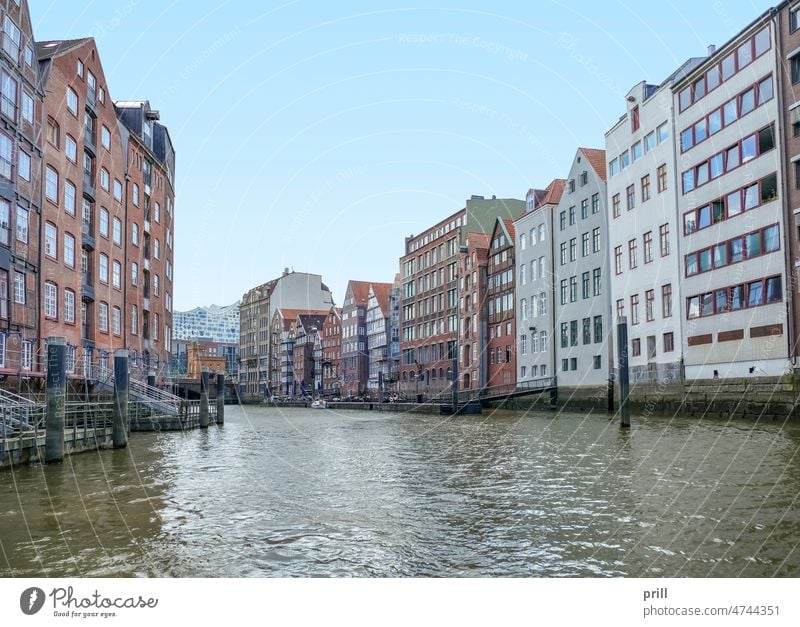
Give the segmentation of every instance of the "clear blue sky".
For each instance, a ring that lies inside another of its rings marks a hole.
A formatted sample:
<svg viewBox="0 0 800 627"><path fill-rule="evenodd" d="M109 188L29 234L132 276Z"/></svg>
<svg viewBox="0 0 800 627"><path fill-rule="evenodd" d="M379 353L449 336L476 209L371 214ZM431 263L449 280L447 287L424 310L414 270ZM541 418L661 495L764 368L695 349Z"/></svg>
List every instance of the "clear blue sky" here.
<svg viewBox="0 0 800 627"><path fill-rule="evenodd" d="M462 207L469 194L523 198L527 189L566 174L577 146L603 148L604 133L624 111L623 95L640 79L658 83L688 57L704 55L708 44L721 44L777 1L740 0L641 2L484 1L440 0L436 9L404 2L299 1L263 2L184 0L29 0L37 39L96 37L113 99L149 99L169 128L177 150L175 308L181 310L204 304L230 304L249 288L278 275L284 267L321 273L341 304L348 279L392 281L405 238Z"/></svg>

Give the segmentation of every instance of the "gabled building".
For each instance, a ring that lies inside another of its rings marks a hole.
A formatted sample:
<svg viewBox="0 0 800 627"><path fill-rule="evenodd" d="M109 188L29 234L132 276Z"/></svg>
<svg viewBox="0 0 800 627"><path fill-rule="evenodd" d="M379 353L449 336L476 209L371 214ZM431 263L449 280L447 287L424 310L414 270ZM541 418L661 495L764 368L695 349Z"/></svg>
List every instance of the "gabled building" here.
<svg viewBox="0 0 800 627"><path fill-rule="evenodd" d="M555 347L552 341L555 318L553 283L553 215L561 200L567 181L563 179L555 179L543 190L530 189L526 196L526 212L513 223L518 237L516 256L518 270L516 290L517 300L517 332L518 340L517 363L517 382L519 386L534 385L538 381L556 376L555 361Z"/></svg>
<svg viewBox="0 0 800 627"><path fill-rule="evenodd" d="M316 394L317 392L315 385L316 367L315 347L325 319L328 315L321 313L316 314L300 314L292 324L290 332L293 342L292 346L293 354L293 381L294 385L292 396L299 397Z"/></svg>
<svg viewBox="0 0 800 627"><path fill-rule="evenodd" d="M314 320L319 325L323 324L328 312L324 310L302 310L276 307L270 328L270 338L272 373L269 389L272 395L293 398L300 395L302 390L313 380L313 367L310 375L307 369L313 356L313 338L310 342L311 346L307 346L306 331L302 321L307 320L309 326L314 326ZM295 364L295 345L298 332L300 333L302 346L301 361ZM296 372L302 374L302 378L296 376Z"/></svg>
<svg viewBox="0 0 800 627"><path fill-rule="evenodd" d="M44 345L39 340L40 305L39 301L41 184L44 118L40 74L27 1L3 0L0 4L4 31L0 64L3 72L0 141L0 376L18 380L44 371L43 355Z"/></svg>
<svg viewBox="0 0 800 627"><path fill-rule="evenodd" d="M487 385L487 344L488 338L487 315L487 278L489 235L481 233L468 233L458 255L458 268L459 284L461 295L459 301L459 342L460 346L459 363L460 389L468 392L479 390Z"/></svg>
<svg viewBox="0 0 800 627"><path fill-rule="evenodd" d="M511 391L516 385L516 330L515 307L515 248L516 234L512 220L498 218L489 241L487 277L488 324L489 336L487 348L488 352L488 375L486 386L494 392Z"/></svg>
<svg viewBox="0 0 800 627"><path fill-rule="evenodd" d="M565 189L555 213L554 235L553 239L555 259L554 282L557 290L555 306L558 335L556 358L558 388L572 394L580 393L601 396L611 394L612 356L610 337L610 281L608 269L608 224L605 212L606 184L606 169L605 150L579 148L571 166Z"/></svg>
<svg viewBox="0 0 800 627"><path fill-rule="evenodd" d="M342 310L342 334L341 338L342 350L341 367L342 385L341 392L348 397L359 397L365 395L367 390L369 367L369 354L367 344L366 314L368 306L370 282L350 280L348 284Z"/></svg>
<svg viewBox="0 0 800 627"><path fill-rule="evenodd" d="M368 300L366 312L366 325L368 358L368 389L370 396L380 398L380 394L388 389L391 381L397 372L397 365L392 349L392 329L391 325L393 310L396 315L399 304L398 300L399 294L395 292L395 286L391 283L370 283L368 293Z"/></svg>
<svg viewBox="0 0 800 627"><path fill-rule="evenodd" d="M324 396L331 398L340 396L342 383L340 370L341 354L342 312L340 308L332 307L323 324L322 339L322 387Z"/></svg>

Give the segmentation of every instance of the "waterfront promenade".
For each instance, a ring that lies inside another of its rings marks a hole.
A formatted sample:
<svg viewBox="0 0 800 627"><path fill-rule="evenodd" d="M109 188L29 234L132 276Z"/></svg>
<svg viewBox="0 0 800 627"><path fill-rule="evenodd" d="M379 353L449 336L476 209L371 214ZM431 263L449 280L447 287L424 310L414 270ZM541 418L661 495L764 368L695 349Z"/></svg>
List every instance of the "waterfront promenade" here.
<svg viewBox="0 0 800 627"><path fill-rule="evenodd" d="M10 486L0 497L0 572L4 576L571 576L800 576L800 516L796 507L800 427L796 422L632 417L632 429L623 430L605 415L492 411L480 416L439 416L419 414L227 406L225 428L168 433L131 433L127 447L68 457L63 464L16 466L6 476Z"/></svg>

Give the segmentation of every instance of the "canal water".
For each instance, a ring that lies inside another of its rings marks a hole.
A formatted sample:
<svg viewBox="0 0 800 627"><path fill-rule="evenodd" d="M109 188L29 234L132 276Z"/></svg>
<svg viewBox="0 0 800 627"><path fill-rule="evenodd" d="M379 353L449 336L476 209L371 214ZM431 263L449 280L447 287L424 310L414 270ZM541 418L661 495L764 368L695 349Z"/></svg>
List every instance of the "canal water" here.
<svg viewBox="0 0 800 627"><path fill-rule="evenodd" d="M0 473L0 576L521 576L544 577L577 576L800 576L800 425L633 417L633 429L623 432L603 415L496 413L465 417L443 417L401 413L228 407L225 427L184 433L132 434L129 449L77 455L58 466L27 466Z"/></svg>

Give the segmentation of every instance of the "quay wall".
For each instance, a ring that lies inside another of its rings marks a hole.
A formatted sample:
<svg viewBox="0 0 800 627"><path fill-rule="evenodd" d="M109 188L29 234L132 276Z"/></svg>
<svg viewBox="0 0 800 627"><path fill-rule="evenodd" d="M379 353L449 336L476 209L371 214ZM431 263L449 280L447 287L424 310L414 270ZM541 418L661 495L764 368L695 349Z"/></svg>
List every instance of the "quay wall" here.
<svg viewBox="0 0 800 627"><path fill-rule="evenodd" d="M6 468L17 465L44 461L45 439L45 434L43 430L37 433L25 433L18 437L6 439L0 439L0 469ZM80 428L75 430L67 429L65 433L65 454L73 454L112 447L112 426L99 428Z"/></svg>

